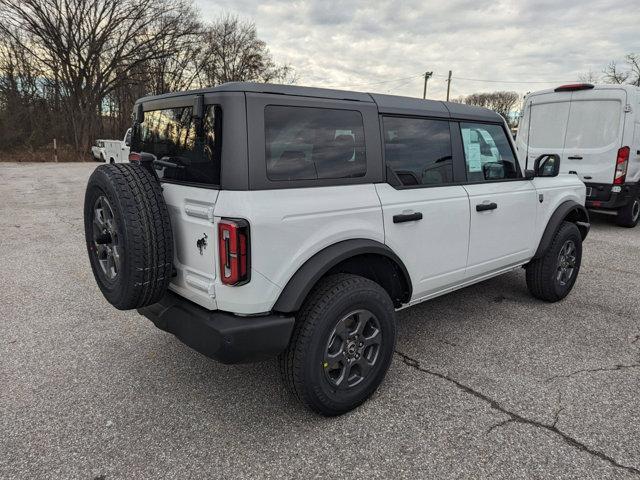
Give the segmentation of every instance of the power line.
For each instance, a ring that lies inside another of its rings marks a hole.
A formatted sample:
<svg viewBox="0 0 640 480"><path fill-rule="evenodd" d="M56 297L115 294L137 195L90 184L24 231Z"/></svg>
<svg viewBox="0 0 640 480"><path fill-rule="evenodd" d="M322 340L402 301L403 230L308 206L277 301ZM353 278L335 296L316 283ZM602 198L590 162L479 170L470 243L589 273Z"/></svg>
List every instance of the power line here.
<svg viewBox="0 0 640 480"><path fill-rule="evenodd" d="M450 79L454 80L474 82L501 84L544 84L569 83L576 82L576 80L548 80L544 81L532 80L531 81L517 80L485 79L453 76L432 73L429 77L436 77L443 78L449 85ZM387 92L401 88L417 78L424 78L425 74L423 71L410 76L391 79L380 81L343 85L345 84L324 86L322 88L329 88L346 89L356 87L363 87L389 84L408 80L408 81L390 88Z"/></svg>
<svg viewBox="0 0 640 480"><path fill-rule="evenodd" d="M347 88L363 86L375 85L379 85L383 84L392 83L405 80L412 79L423 76L423 72L406 77L399 78L387 80L376 82L372 82L356 84L342 85L332 85L323 88Z"/></svg>
<svg viewBox="0 0 640 480"><path fill-rule="evenodd" d="M385 91L387 92L384 93L389 93L393 91L403 87L407 85L413 81L418 78L422 78L422 75L418 76L420 77L410 77L412 78L408 81L395 86Z"/></svg>
<svg viewBox="0 0 640 480"><path fill-rule="evenodd" d="M488 79L481 79L462 77L453 76L452 79L458 80L479 82L494 83L522 84L544 84L565 83L576 82L576 80L558 80L536 81L518 81L510 80ZM433 76L437 76L442 78L446 78L449 76L445 75L436 74Z"/></svg>

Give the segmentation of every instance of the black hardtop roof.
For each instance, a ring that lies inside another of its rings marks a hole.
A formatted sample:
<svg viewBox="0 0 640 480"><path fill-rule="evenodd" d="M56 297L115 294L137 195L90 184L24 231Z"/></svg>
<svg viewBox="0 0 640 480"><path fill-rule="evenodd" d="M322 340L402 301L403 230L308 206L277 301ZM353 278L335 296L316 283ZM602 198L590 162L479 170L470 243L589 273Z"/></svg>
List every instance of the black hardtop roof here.
<svg viewBox="0 0 640 480"><path fill-rule="evenodd" d="M136 104L185 96L223 92L244 92L273 94L355 101L376 104L380 113L436 117L463 119L496 122L503 122L502 116L493 111L488 109L457 103L398 96L311 87L249 82L230 82L215 87L143 97L137 100Z"/></svg>

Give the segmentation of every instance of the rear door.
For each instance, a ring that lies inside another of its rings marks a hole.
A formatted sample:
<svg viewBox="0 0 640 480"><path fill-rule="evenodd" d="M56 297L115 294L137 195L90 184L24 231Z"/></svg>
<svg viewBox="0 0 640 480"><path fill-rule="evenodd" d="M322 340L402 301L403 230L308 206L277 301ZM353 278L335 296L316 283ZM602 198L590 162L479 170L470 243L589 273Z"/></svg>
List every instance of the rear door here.
<svg viewBox="0 0 640 480"><path fill-rule="evenodd" d="M459 126L464 147L467 181L464 187L469 196L470 210L470 239L466 275L470 281L524 262L531 257L534 246L534 238L537 206L538 202L536 191L532 183L524 178L508 138L504 125L472 122L460 122Z"/></svg>
<svg viewBox="0 0 640 480"><path fill-rule="evenodd" d="M605 88L607 89L582 90L573 92L565 141L565 155L562 159L561 166L561 173L574 172L586 183L612 184L615 172L617 154L622 144L627 96L624 89Z"/></svg>
<svg viewBox="0 0 640 480"><path fill-rule="evenodd" d="M153 154L157 160L155 170L162 184L165 201L170 214L174 238L174 263L176 274L169 287L185 297L209 309L216 309L214 282L216 274L214 212L220 181L219 134L219 109L214 105L205 106L204 118L200 121L192 117L194 97L184 97L183 105L174 100L170 108L145 106L144 120L137 129L133 137L132 151Z"/></svg>
<svg viewBox="0 0 640 480"><path fill-rule="evenodd" d="M531 95L527 98L517 138L517 146L519 157L526 160L526 168L533 169L535 159L542 154L551 153L558 154L561 158L561 165L566 167L564 146L572 93L568 92L550 92Z"/></svg>
<svg viewBox="0 0 640 480"><path fill-rule="evenodd" d="M442 291L464 279L469 239L469 206L468 197L464 188L455 184L459 179L454 167L450 125L449 120L386 116L382 118L383 130L383 146L388 182L375 185L383 208L385 241L401 258L409 271L413 284L413 300L422 299Z"/></svg>

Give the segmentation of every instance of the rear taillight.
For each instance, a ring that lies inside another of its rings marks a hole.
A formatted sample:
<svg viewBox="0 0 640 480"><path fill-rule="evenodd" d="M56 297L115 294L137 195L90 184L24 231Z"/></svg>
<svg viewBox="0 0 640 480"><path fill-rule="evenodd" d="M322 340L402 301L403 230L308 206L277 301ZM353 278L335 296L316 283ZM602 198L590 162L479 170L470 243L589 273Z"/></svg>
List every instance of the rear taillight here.
<svg viewBox="0 0 640 480"><path fill-rule="evenodd" d="M623 185L625 182L627 171L630 152L630 147L621 147L618 151L616 163L616 167L614 181L614 185Z"/></svg>
<svg viewBox="0 0 640 480"><path fill-rule="evenodd" d="M218 225L219 260L221 281L227 285L241 285L247 283L250 279L250 246L249 225L247 221L242 219L229 219L223 218Z"/></svg>
<svg viewBox="0 0 640 480"><path fill-rule="evenodd" d="M135 152L130 152L128 157L129 161L141 161L142 157L139 153Z"/></svg>

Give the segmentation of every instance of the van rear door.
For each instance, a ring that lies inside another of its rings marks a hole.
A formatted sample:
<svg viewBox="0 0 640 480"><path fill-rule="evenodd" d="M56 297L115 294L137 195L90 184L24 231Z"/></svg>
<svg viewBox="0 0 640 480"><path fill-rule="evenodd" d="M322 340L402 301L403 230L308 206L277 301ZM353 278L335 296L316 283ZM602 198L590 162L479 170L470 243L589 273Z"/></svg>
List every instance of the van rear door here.
<svg viewBox="0 0 640 480"><path fill-rule="evenodd" d="M549 153L558 154L561 159L561 165L566 165L564 145L572 93L568 92L546 92L528 96L526 100L522 119L517 138L517 148L519 157L526 160L526 168L533 169L535 159L540 155Z"/></svg>
<svg viewBox="0 0 640 480"><path fill-rule="evenodd" d="M628 100L625 89L609 88L597 88L592 90L573 91L565 142L565 152L566 158L562 158L561 172L566 173L570 171L576 172L585 183L613 184L618 150L621 148L625 117L625 106Z"/></svg>

